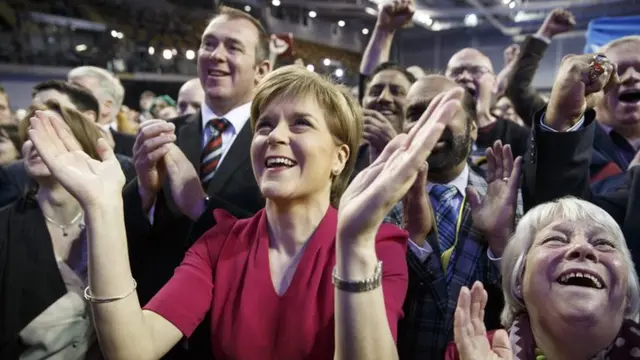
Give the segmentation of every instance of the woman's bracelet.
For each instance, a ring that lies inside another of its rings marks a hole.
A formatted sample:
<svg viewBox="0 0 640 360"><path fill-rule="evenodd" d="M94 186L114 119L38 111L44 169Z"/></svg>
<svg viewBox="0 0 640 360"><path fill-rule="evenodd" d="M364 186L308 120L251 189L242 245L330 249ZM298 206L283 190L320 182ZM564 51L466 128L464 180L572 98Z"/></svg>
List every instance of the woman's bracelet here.
<svg viewBox="0 0 640 360"><path fill-rule="evenodd" d="M84 291L84 298L91 303L95 303L99 304L104 303L108 303L124 299L128 297L135 292L137 286L137 282L132 278L133 283L133 287L127 294L119 296L114 297L104 298L95 297L90 294L90 288L91 287L87 286Z"/></svg>
<svg viewBox="0 0 640 360"><path fill-rule="evenodd" d="M360 292L365 292L373 290L381 286L382 274L382 261L378 261L378 262L375 268L373 276L367 279L359 281L351 281L343 279L338 275L335 266L332 275L333 279L332 281L334 285L337 289L342 291L355 293Z"/></svg>

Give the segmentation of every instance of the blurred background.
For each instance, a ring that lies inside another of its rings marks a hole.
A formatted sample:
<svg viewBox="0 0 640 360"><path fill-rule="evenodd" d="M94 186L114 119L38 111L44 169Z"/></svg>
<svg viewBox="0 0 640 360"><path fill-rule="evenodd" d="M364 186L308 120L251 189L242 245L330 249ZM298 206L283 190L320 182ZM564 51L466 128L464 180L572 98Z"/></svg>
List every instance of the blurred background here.
<svg viewBox="0 0 640 360"><path fill-rule="evenodd" d="M196 73L195 56L199 43L199 36L218 3L207 0L10 0L0 2L0 80L10 98L13 108L27 107L31 100L31 87L40 81L53 78L64 79L70 68L81 65L93 65L106 68L118 74L126 90L125 104L135 108L142 92L147 89L157 93L176 94L180 86ZM497 66L502 65L504 48L536 31L548 12L557 7L567 7L576 17L578 27L554 40L537 73L534 85L542 90L550 88L556 67L565 53L582 53L586 43L585 33L590 20L603 17L640 14L640 2L633 0L583 0L561 1L539 0L417 0L417 10L412 28L399 34L394 41L392 59L404 65L418 65L427 69L442 69L452 54L463 47L474 47L489 55ZM309 70L329 74L348 85L356 85L360 58L375 22L379 1L359 0L242 0L222 3L250 13L262 20L271 34L292 34L293 42L291 49L277 60L282 63L290 63L300 58Z"/></svg>

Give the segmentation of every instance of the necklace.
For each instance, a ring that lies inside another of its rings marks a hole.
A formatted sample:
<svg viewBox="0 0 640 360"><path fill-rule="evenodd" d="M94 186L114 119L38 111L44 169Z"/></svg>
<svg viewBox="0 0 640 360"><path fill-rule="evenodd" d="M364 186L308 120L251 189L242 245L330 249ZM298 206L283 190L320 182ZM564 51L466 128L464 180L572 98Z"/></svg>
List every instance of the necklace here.
<svg viewBox="0 0 640 360"><path fill-rule="evenodd" d="M69 227L73 225L81 219L83 214L84 213L80 212L67 224L61 224L44 214L43 215L46 221L58 227L62 230L63 236L66 236L65 237L69 235L67 229ZM84 228L84 224L80 224L80 228L82 229Z"/></svg>

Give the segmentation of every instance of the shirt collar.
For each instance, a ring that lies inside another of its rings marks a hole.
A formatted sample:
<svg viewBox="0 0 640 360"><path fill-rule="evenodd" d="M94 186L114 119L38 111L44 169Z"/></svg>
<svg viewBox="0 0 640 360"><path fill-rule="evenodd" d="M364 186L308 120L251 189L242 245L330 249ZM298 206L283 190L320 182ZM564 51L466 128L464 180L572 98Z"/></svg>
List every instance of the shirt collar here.
<svg viewBox="0 0 640 360"><path fill-rule="evenodd" d="M208 122L213 119L222 118L226 119L231 125L237 134L242 128L248 120L250 116L251 102L244 104L237 107L228 112L228 113L221 116L213 112L214 111L205 104L207 103L203 103L201 108L202 124L203 131L206 129Z"/></svg>
<svg viewBox="0 0 640 360"><path fill-rule="evenodd" d="M470 170L468 165L465 166L461 173L454 179L450 182L444 185L454 186L459 192L463 197L466 193L466 189L469 184L469 176ZM427 185L427 191L430 192L432 188L435 184L428 182Z"/></svg>

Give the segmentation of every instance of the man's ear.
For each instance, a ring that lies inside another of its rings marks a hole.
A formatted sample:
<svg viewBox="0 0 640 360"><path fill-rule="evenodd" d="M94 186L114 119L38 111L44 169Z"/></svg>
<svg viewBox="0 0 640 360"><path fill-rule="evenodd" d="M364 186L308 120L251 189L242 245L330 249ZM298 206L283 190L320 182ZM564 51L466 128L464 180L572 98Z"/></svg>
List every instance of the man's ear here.
<svg viewBox="0 0 640 360"><path fill-rule="evenodd" d="M271 62L267 60L263 60L263 61L259 63L256 67L256 71L255 82L256 84L260 82L264 76L265 76L270 72L272 71L272 66Z"/></svg>

